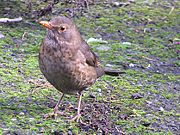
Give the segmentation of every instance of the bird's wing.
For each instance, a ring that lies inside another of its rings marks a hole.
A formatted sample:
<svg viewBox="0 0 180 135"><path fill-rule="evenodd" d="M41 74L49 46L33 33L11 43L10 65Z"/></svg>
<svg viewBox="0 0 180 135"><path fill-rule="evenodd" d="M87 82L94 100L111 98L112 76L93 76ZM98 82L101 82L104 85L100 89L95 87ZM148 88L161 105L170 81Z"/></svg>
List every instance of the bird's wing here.
<svg viewBox="0 0 180 135"><path fill-rule="evenodd" d="M110 69L104 68L101 66L100 61L97 55L92 51L91 50L88 44L84 41L83 42L81 45L80 50L82 52L86 59L86 63L91 66L95 67L97 75L97 78L100 77L105 74L107 75L114 76L119 76L121 74L125 73L125 72L117 70Z"/></svg>
<svg viewBox="0 0 180 135"><path fill-rule="evenodd" d="M84 55L86 59L86 63L91 66L96 67L98 67L100 63L98 56L91 50L88 44L84 41L83 41L80 48L81 51Z"/></svg>

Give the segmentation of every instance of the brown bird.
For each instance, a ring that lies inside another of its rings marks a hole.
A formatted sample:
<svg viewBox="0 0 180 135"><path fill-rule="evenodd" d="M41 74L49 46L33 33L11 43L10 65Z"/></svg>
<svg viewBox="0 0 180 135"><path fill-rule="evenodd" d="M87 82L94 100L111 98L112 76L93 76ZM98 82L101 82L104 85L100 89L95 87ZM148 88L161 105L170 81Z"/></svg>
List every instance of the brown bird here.
<svg viewBox="0 0 180 135"><path fill-rule="evenodd" d="M58 107L65 93L66 94L79 94L78 106L78 110L76 115L71 120L79 120L80 116L80 111L82 91L94 84L97 78L105 74L114 76L118 76L121 72L114 70L106 70L101 66L98 58L95 54L90 48L88 44L83 40L75 25L71 19L62 16L58 16L49 21L40 21L39 23L48 29L45 37L41 45L39 55L39 63L40 69L44 75L47 80L58 90L62 93L54 109L53 115L59 114Z"/></svg>

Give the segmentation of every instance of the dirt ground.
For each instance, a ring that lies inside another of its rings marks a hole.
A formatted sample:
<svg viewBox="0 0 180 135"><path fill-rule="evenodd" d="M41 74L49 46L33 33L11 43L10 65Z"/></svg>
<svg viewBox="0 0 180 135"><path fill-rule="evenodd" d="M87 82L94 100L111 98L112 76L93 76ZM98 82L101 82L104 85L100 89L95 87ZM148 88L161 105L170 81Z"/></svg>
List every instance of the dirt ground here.
<svg viewBox="0 0 180 135"><path fill-rule="evenodd" d="M28 3L22 2L7 2L3 1L0 5L0 19L5 17L12 18L23 16L23 22L0 24L0 134L7 135L47 135L52 134L57 135L66 134L70 135L77 134L87 134L138 135L142 134L165 135L178 135L180 131L180 122L179 118L180 114L179 102L180 86L180 34L179 36L180 24L179 10L180 2L177 0L161 0L157 1L153 0L95 1L88 1L76 3L64 1L55 4L51 12L41 17L39 15L43 8L47 6L49 1L32 2L31 8L27 8ZM43 116L48 113L52 112L60 94L55 88L48 83L40 71L38 64L38 56L39 46L46 32L36 21L39 20L48 20L53 16L70 14L72 17L83 37L87 41L91 38L99 39L89 43L94 52L98 55L102 62L103 66L124 71L125 73L117 77L102 76L95 84L84 92L82 102L82 119L83 123L68 122L68 118L73 116L77 109L77 96L66 95L59 110L65 111L65 115L57 117L56 119L44 119Z"/></svg>

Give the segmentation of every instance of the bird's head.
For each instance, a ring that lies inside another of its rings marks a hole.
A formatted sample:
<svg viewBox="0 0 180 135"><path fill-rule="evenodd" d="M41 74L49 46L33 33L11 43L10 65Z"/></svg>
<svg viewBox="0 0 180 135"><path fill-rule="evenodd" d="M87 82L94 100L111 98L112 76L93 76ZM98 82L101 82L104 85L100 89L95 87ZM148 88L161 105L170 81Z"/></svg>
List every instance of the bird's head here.
<svg viewBox="0 0 180 135"><path fill-rule="evenodd" d="M40 21L39 23L48 29L47 36L49 37L47 38L54 39L61 41L65 41L71 43L69 42L74 42L74 40L81 40L77 38L80 38L80 35L75 25L72 21L72 20L66 17L62 16L57 16L59 17L56 17L52 19L48 22L49 21Z"/></svg>

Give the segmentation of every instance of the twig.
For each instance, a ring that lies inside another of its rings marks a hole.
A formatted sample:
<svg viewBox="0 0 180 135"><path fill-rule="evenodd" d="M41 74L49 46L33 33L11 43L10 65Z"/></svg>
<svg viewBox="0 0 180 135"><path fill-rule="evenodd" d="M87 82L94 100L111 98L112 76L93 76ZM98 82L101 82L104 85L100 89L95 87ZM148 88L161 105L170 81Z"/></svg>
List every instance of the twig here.
<svg viewBox="0 0 180 135"><path fill-rule="evenodd" d="M21 39L24 40L26 35L28 35L28 33L26 32L24 32Z"/></svg>
<svg viewBox="0 0 180 135"><path fill-rule="evenodd" d="M170 11L168 15L172 15L170 14L174 11L175 7L173 6Z"/></svg>
<svg viewBox="0 0 180 135"><path fill-rule="evenodd" d="M152 59L145 56L142 56L142 58L152 61L158 61L153 59Z"/></svg>
<svg viewBox="0 0 180 135"><path fill-rule="evenodd" d="M10 18L0 18L0 23L4 23L13 22L18 22L22 21L22 17L18 17L20 18L8 19Z"/></svg>

